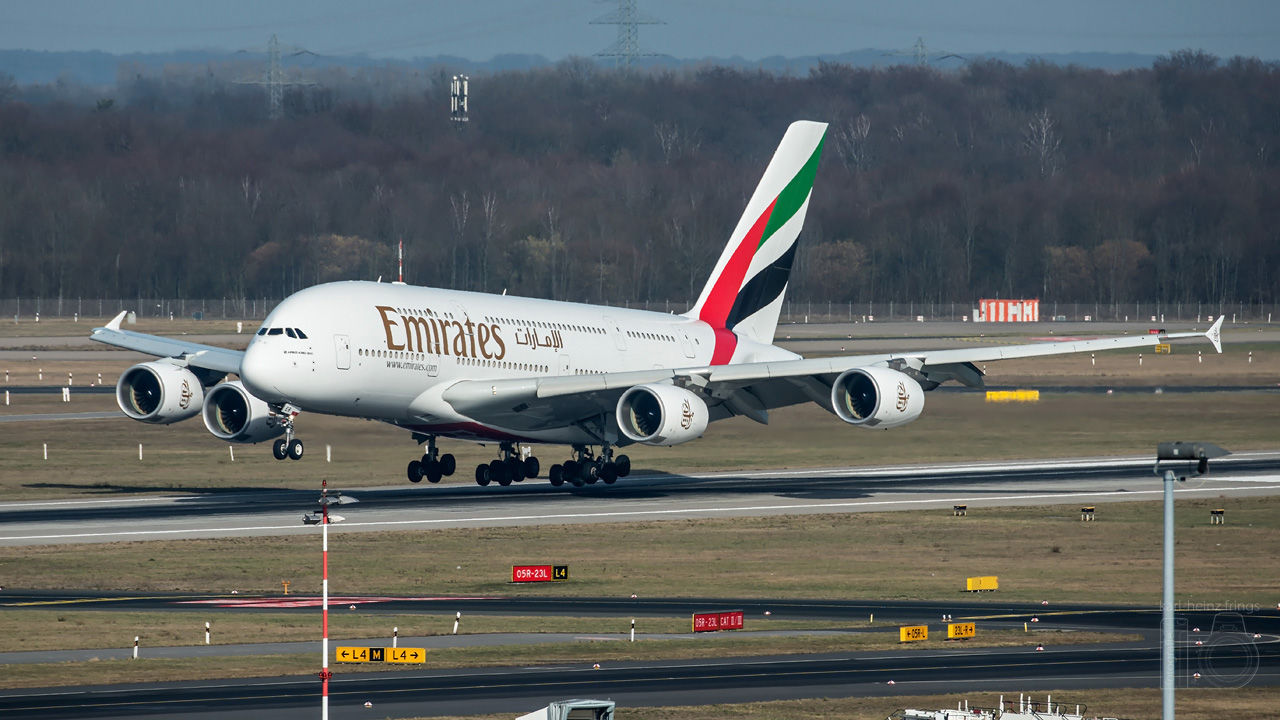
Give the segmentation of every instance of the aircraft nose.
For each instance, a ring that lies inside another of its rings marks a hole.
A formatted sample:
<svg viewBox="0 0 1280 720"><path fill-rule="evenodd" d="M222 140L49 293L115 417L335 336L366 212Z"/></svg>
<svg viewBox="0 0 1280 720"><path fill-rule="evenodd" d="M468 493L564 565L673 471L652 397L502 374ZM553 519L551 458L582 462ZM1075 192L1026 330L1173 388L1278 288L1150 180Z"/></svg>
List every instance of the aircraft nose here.
<svg viewBox="0 0 1280 720"><path fill-rule="evenodd" d="M278 354L272 351L269 344L255 338L249 345L241 362L240 377L246 388L256 397L267 402L285 402L280 386L280 375L283 369L280 364Z"/></svg>

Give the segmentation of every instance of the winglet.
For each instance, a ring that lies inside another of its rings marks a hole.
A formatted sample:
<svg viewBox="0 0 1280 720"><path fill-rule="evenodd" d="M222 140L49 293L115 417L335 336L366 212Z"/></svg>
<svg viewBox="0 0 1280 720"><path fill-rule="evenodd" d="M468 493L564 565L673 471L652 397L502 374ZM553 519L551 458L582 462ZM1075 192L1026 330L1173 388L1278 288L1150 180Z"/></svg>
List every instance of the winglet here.
<svg viewBox="0 0 1280 720"><path fill-rule="evenodd" d="M1221 354L1222 350L1221 341L1221 328L1225 315L1220 315L1219 317L1205 335L1212 343L1217 353Z"/></svg>
<svg viewBox="0 0 1280 720"><path fill-rule="evenodd" d="M121 311L118 315L105 326L106 329L118 331L121 329L121 323L126 316L128 311Z"/></svg>

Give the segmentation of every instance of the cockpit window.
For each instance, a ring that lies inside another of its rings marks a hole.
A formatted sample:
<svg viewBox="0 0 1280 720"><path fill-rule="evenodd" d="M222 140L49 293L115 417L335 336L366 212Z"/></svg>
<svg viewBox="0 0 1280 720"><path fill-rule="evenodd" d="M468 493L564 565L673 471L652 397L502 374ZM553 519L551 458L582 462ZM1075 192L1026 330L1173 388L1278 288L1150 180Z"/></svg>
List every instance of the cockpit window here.
<svg viewBox="0 0 1280 720"><path fill-rule="evenodd" d="M295 329L295 330L299 339L308 339L307 335L300 329Z"/></svg>
<svg viewBox="0 0 1280 720"><path fill-rule="evenodd" d="M268 330L266 327L262 327L256 334L260 336L263 336L267 334Z"/></svg>
<svg viewBox="0 0 1280 720"><path fill-rule="evenodd" d="M272 328L268 330L267 335L274 336L283 334L283 328Z"/></svg>
<svg viewBox="0 0 1280 720"><path fill-rule="evenodd" d="M285 333L291 338L296 338L297 336L293 328L286 328Z"/></svg>

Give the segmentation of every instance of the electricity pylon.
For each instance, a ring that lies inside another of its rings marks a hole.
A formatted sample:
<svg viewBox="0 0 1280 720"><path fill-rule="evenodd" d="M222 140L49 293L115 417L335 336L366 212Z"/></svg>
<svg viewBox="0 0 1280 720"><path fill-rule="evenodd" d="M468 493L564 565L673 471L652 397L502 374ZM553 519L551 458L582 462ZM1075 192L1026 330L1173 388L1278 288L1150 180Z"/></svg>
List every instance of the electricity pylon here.
<svg viewBox="0 0 1280 720"><path fill-rule="evenodd" d="M636 8L637 0L618 0L618 9L592 21L590 24L610 24L619 26L616 42L594 55L597 57L611 57L615 59L615 66L631 68L636 58L651 57L658 57L663 54L644 51L638 45L638 26L644 24L665 24L665 22L657 18L639 13Z"/></svg>
<svg viewBox="0 0 1280 720"><path fill-rule="evenodd" d="M282 53L290 57L306 54L317 55L303 48L294 46L281 46L274 33L265 47L252 48L241 50L242 53L266 53L268 57L268 64L261 79L238 81L242 84L255 84L267 86L269 101L269 118L278 119L283 116L283 85L312 85L316 83L301 81L285 81L281 64Z"/></svg>

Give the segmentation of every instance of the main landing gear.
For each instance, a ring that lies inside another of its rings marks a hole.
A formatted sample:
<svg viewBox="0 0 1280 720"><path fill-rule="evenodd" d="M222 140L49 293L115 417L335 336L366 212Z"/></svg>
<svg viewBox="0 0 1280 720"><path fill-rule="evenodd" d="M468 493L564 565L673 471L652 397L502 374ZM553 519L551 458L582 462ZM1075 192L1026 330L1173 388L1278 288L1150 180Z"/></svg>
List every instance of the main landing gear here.
<svg viewBox="0 0 1280 720"><path fill-rule="evenodd" d="M426 451L419 460L409 461L407 468L407 475L410 482L419 483L424 477L431 483L438 483L444 476L452 476L456 470L456 461L453 455L449 454L439 455L434 437L429 437Z"/></svg>
<svg viewBox="0 0 1280 720"><path fill-rule="evenodd" d="M477 484L486 486L495 481L500 485L507 486L514 482L520 482L527 478L536 478L540 470L540 463L536 457L530 456L522 460L517 446L510 442L501 442L500 447L503 457L486 464L481 464L476 467L475 476Z"/></svg>
<svg viewBox="0 0 1280 720"><path fill-rule="evenodd" d="M301 440L294 438L295 427L294 420L299 412L295 409L287 405L282 407L278 413L280 423L285 429L285 438L275 440L272 446L273 456L278 460L283 460L287 458L293 460L300 460L304 454L304 446Z"/></svg>
<svg viewBox="0 0 1280 720"><path fill-rule="evenodd" d="M607 484L612 484L619 478L628 476L632 468L628 455L618 455L615 459L611 445L604 444L599 456L593 455L589 447L578 445L573 446L576 459L567 460L563 465L552 465L548 472L551 485L559 487L567 481L576 487L581 487L585 484L593 484L600 480Z"/></svg>

